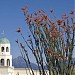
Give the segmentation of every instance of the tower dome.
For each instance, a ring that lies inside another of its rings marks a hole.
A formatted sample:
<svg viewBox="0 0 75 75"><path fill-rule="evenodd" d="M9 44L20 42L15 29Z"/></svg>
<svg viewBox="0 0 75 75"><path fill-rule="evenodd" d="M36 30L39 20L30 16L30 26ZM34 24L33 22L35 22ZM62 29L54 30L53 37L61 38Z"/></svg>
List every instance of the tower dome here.
<svg viewBox="0 0 75 75"><path fill-rule="evenodd" d="M6 38L1 38L0 40L0 44L10 44L10 41Z"/></svg>

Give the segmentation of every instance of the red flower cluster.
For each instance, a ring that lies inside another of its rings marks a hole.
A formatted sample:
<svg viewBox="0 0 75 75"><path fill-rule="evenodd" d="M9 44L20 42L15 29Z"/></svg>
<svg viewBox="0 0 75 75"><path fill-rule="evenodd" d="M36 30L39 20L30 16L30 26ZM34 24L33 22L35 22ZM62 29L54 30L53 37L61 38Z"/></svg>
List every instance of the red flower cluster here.
<svg viewBox="0 0 75 75"><path fill-rule="evenodd" d="M21 32L21 30L19 26L16 32Z"/></svg>
<svg viewBox="0 0 75 75"><path fill-rule="evenodd" d="M22 43L20 43L21 48L25 49L24 48L24 45L23 47Z"/></svg>
<svg viewBox="0 0 75 75"><path fill-rule="evenodd" d="M16 41L16 43L18 43L18 39L14 41Z"/></svg>
<svg viewBox="0 0 75 75"><path fill-rule="evenodd" d="M27 4L25 7L20 10L26 10L28 8Z"/></svg>
<svg viewBox="0 0 75 75"><path fill-rule="evenodd" d="M49 49L47 50L50 54L54 54L55 53L51 50Z"/></svg>
<svg viewBox="0 0 75 75"><path fill-rule="evenodd" d="M57 24L59 25L63 24L61 23L64 22L64 20L57 20Z"/></svg>

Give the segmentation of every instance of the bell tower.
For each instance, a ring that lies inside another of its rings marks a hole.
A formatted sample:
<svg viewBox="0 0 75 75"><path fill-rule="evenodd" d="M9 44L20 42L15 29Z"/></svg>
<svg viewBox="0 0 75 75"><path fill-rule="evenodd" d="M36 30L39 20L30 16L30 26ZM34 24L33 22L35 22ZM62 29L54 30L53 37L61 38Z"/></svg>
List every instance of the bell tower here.
<svg viewBox="0 0 75 75"><path fill-rule="evenodd" d="M0 41L0 66L8 66L12 67L12 55L10 53L10 41L6 38L1 38Z"/></svg>

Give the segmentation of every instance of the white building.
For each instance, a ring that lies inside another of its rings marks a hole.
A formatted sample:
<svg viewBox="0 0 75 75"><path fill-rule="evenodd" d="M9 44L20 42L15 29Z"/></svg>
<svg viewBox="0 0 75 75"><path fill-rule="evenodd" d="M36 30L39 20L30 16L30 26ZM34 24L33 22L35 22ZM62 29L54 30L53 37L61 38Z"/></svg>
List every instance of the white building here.
<svg viewBox="0 0 75 75"><path fill-rule="evenodd" d="M14 68L14 66L12 66L12 55L10 53L10 41L6 38L1 38L0 41L0 75L30 75L29 70L31 69L27 68ZM35 75L39 75L39 71L38 70L34 70Z"/></svg>

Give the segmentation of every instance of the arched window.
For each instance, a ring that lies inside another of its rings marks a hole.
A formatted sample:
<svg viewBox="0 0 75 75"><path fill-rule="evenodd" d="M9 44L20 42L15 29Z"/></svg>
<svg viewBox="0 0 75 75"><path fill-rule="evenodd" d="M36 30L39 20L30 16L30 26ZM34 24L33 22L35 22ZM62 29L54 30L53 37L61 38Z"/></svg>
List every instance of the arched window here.
<svg viewBox="0 0 75 75"><path fill-rule="evenodd" d="M7 66L10 66L10 59L7 59Z"/></svg>
<svg viewBox="0 0 75 75"><path fill-rule="evenodd" d="M7 46L6 48L6 52L9 52L9 48Z"/></svg>
<svg viewBox="0 0 75 75"><path fill-rule="evenodd" d="M4 66L4 59L1 59L1 65Z"/></svg>
<svg viewBox="0 0 75 75"><path fill-rule="evenodd" d="M1 47L1 52L4 52L4 47Z"/></svg>

